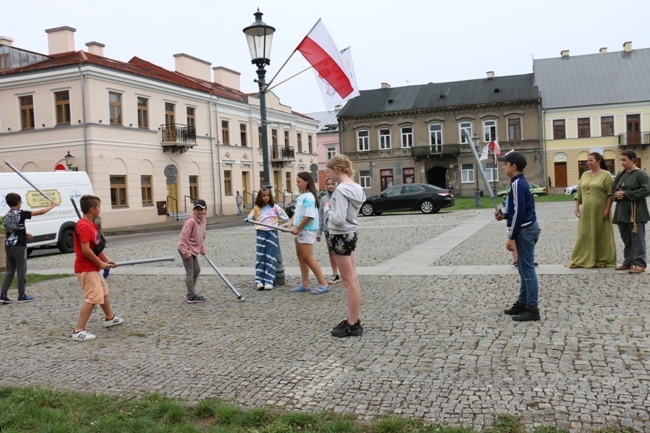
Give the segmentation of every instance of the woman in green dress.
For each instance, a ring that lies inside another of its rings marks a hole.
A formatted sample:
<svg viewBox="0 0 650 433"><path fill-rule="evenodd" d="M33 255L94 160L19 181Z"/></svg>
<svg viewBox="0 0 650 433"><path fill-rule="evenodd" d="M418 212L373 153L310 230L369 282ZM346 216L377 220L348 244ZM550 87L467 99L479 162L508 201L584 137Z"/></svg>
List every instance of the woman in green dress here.
<svg viewBox="0 0 650 433"><path fill-rule="evenodd" d="M616 266L616 270L627 271L633 274L641 274L646 272L646 255L645 224L650 220L650 216L646 202L646 198L650 193L650 178L644 170L640 170L637 166L638 159L636 153L630 149L622 150L619 160L624 170L618 175L612 196L616 202L613 223L618 225L619 231L624 244L624 259L622 264Z"/></svg>
<svg viewBox="0 0 650 433"><path fill-rule="evenodd" d="M593 152L588 155L587 164L589 168L581 177L576 198L575 213L578 218L578 232L571 259L567 266L571 268L600 268L616 266L616 249L612 223L610 217L610 212L612 201L611 192L613 181L612 175L607 169L603 156L597 152Z"/></svg>

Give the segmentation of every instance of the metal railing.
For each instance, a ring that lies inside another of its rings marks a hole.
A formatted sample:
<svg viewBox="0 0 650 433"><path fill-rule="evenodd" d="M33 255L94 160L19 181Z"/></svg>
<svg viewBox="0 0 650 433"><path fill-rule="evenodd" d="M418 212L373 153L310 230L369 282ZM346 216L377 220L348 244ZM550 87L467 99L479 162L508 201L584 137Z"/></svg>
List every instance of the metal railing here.
<svg viewBox="0 0 650 433"><path fill-rule="evenodd" d="M244 196L249 195L251 196L251 199L249 203L247 203L245 207L251 208L251 209L255 206L255 202L257 193L258 192L254 190L251 192L244 191Z"/></svg>
<svg viewBox="0 0 650 433"><path fill-rule="evenodd" d="M175 124L161 124L162 140L163 143L192 143L196 144L196 127L188 127L187 125Z"/></svg>
<svg viewBox="0 0 650 433"><path fill-rule="evenodd" d="M188 195L184 195L183 200L184 198L184 211L187 215L187 198L189 198L192 204L193 204L196 199Z"/></svg>
<svg viewBox="0 0 650 433"><path fill-rule="evenodd" d="M646 131L642 132L618 134L618 142L619 146L650 145L650 132Z"/></svg>
<svg viewBox="0 0 650 433"><path fill-rule="evenodd" d="M179 212L178 205L178 201L175 197L169 196L167 196L167 207L169 215L175 215L176 222L177 221L179 221L178 212ZM174 206L170 206L170 200L173 205ZM175 209L175 212L172 211Z"/></svg>
<svg viewBox="0 0 650 433"><path fill-rule="evenodd" d="M272 146L270 150L271 150L271 155L270 160L276 160L291 161L295 160L295 153L293 147L289 147L283 146L284 147L276 146Z"/></svg>

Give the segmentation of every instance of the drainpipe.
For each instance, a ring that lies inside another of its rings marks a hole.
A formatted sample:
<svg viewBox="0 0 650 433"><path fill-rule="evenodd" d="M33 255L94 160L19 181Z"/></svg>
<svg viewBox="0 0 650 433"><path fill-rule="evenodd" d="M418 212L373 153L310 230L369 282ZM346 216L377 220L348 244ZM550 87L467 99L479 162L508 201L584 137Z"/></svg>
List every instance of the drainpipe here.
<svg viewBox="0 0 650 433"><path fill-rule="evenodd" d="M85 98L85 79L83 74L81 70L81 65L78 66L80 77L81 86L82 106L82 119L83 137L84 159L84 167L87 174L89 170L88 163L87 140L87 126L86 121Z"/></svg>
<svg viewBox="0 0 650 433"><path fill-rule="evenodd" d="M214 155L213 143L212 126L211 120L212 104L212 99L213 95L211 92L210 96L210 100L208 102L209 134L210 158L211 162L212 191L213 199L213 203L215 203L214 212L215 217L217 215L216 206L216 187L215 178Z"/></svg>
<svg viewBox="0 0 650 433"><path fill-rule="evenodd" d="M542 181L546 185L548 193L551 194L551 186L548 181L546 174L547 174L547 158L546 151L545 128L545 110L542 109L542 102L541 95L538 99L538 119L540 132L541 150L541 164L540 168Z"/></svg>

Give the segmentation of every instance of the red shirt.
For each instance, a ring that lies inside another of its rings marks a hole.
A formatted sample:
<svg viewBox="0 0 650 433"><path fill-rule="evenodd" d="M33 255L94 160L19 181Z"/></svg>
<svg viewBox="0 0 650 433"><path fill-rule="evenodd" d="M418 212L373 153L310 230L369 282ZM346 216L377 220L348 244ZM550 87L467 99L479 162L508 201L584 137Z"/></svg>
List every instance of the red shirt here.
<svg viewBox="0 0 650 433"><path fill-rule="evenodd" d="M84 218L81 218L78 222L75 229L75 234L73 234L75 256L74 269L74 273L93 272L97 272L100 270L98 266L83 253L81 243L89 243L91 249L94 249L100 243L100 234L98 229L94 222L91 222Z"/></svg>

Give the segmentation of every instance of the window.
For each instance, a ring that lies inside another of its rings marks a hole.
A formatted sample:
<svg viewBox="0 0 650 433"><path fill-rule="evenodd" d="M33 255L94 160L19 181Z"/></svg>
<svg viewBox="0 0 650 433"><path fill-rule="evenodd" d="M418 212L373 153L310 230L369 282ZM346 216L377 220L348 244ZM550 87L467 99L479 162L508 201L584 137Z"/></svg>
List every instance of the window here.
<svg viewBox="0 0 650 433"><path fill-rule="evenodd" d="M258 144L259 148L261 148L263 143L261 142L263 141L262 134L262 129L260 125L258 128Z"/></svg>
<svg viewBox="0 0 650 433"><path fill-rule="evenodd" d="M298 152L301 153L302 153L302 135L301 133L297 133L297 142Z"/></svg>
<svg viewBox="0 0 650 433"><path fill-rule="evenodd" d="M415 182L414 177L415 169L412 167L408 168L403 168L403 183L408 184L414 183Z"/></svg>
<svg viewBox="0 0 650 433"><path fill-rule="evenodd" d="M4 54L0 54L0 71L5 70L7 70L11 68L11 62L10 55L7 53L2 53Z"/></svg>
<svg viewBox="0 0 650 433"><path fill-rule="evenodd" d="M468 143L468 141L463 133L463 131L467 131L467 136L471 137L472 135L472 126L471 122L461 122L459 125L460 138L460 142L463 143Z"/></svg>
<svg viewBox="0 0 650 433"><path fill-rule="evenodd" d="M474 182L474 165L472 164L461 164L461 183L470 183Z"/></svg>
<svg viewBox="0 0 650 433"><path fill-rule="evenodd" d="M485 142L489 143L497 139L497 127L496 120L487 120L483 122L483 133Z"/></svg>
<svg viewBox="0 0 650 433"><path fill-rule="evenodd" d="M511 141L521 141L521 117L514 117L512 118L508 118L508 139Z"/></svg>
<svg viewBox="0 0 650 433"><path fill-rule="evenodd" d="M247 125L245 124L240 124L240 134L241 146L246 147L248 146L247 139Z"/></svg>
<svg viewBox="0 0 650 433"><path fill-rule="evenodd" d="M196 119L195 115L196 109L193 107L187 107L186 109L187 123L188 130L190 131L190 135L194 135L195 133L196 123Z"/></svg>
<svg viewBox="0 0 650 433"><path fill-rule="evenodd" d="M123 124L122 119L122 94L114 92L109 92L109 113L110 125L120 126Z"/></svg>
<svg viewBox="0 0 650 433"><path fill-rule="evenodd" d="M149 129L148 106L148 98L139 97L137 98L138 120L138 127L144 129Z"/></svg>
<svg viewBox="0 0 650 433"><path fill-rule="evenodd" d="M412 148L413 144L413 128L410 126L406 127L402 127L401 130L401 147L404 148Z"/></svg>
<svg viewBox="0 0 650 433"><path fill-rule="evenodd" d="M55 100L56 122L57 125L70 125L70 104L69 91L54 92Z"/></svg>
<svg viewBox="0 0 650 433"><path fill-rule="evenodd" d="M488 181L492 182L500 180L498 178L498 165L496 168L494 162L486 162L485 170Z"/></svg>
<svg viewBox="0 0 650 433"><path fill-rule="evenodd" d="M110 180L111 205L114 207L124 207L128 206L126 176L112 176L111 174Z"/></svg>
<svg viewBox="0 0 650 433"><path fill-rule="evenodd" d="M189 193L190 197L194 200L199 198L200 197L199 190L199 177L196 175L190 175L189 178Z"/></svg>
<svg viewBox="0 0 650 433"><path fill-rule="evenodd" d="M34 112L33 95L19 97L20 110L21 114L21 129L25 130L30 129L34 129L35 121Z"/></svg>
<svg viewBox="0 0 650 433"><path fill-rule="evenodd" d="M430 139L430 143L432 150L432 152L439 153L442 151L442 124L429 124Z"/></svg>
<svg viewBox="0 0 650 433"><path fill-rule="evenodd" d="M331 159L332 158L336 155L336 148L334 147L328 147L327 150L327 160Z"/></svg>
<svg viewBox="0 0 650 433"><path fill-rule="evenodd" d="M314 153L313 148L313 137L312 135L308 135L308 150L310 154L313 153Z"/></svg>
<svg viewBox="0 0 650 433"><path fill-rule="evenodd" d="M390 131L389 129L380 129L379 132L379 148L382 150L390 149L391 148Z"/></svg>
<svg viewBox="0 0 650 433"><path fill-rule="evenodd" d="M278 133L277 129L272 129L272 145L273 147L277 147L278 145Z"/></svg>
<svg viewBox="0 0 650 433"><path fill-rule="evenodd" d="M566 139L565 121L564 119L560 119L558 120L553 120L553 139Z"/></svg>
<svg viewBox="0 0 650 433"><path fill-rule="evenodd" d="M285 180L286 188L287 192L292 192L292 184L293 186L292 177L292 173L290 172L286 172L285 175Z"/></svg>
<svg viewBox="0 0 650 433"><path fill-rule="evenodd" d="M588 163L587 165L587 160L581 160L583 161L578 161L578 167L579 173L578 178L580 178L584 172L589 170Z"/></svg>
<svg viewBox="0 0 650 433"><path fill-rule="evenodd" d="M221 123L222 129L222 144L230 145L229 130L229 121L224 120L223 119Z"/></svg>
<svg viewBox="0 0 650 433"><path fill-rule="evenodd" d="M371 186L371 180L370 171L360 171L359 174L359 183L362 188L370 188Z"/></svg>
<svg viewBox="0 0 650 433"><path fill-rule="evenodd" d="M357 131L357 150L360 151L368 151L369 149L369 133L366 129L362 131Z"/></svg>
<svg viewBox="0 0 650 433"><path fill-rule="evenodd" d="M590 131L590 118L578 118L577 120L578 134L578 138L588 138L591 136Z"/></svg>
<svg viewBox="0 0 650 433"><path fill-rule="evenodd" d="M152 175L141 175L141 183L142 205L145 206L153 206L152 182Z"/></svg>
<svg viewBox="0 0 650 433"><path fill-rule="evenodd" d="M167 102L165 104L165 124L169 126L173 126L175 123L175 104Z"/></svg>
<svg viewBox="0 0 650 433"><path fill-rule="evenodd" d="M290 132L288 131L284 131L284 144L286 148L289 148L290 146Z"/></svg>
<svg viewBox="0 0 650 433"><path fill-rule="evenodd" d="M614 120L613 116L605 116L601 117L601 136L614 136Z"/></svg>
<svg viewBox="0 0 650 433"><path fill-rule="evenodd" d="M227 195L232 195L232 175L230 170L225 170L224 173L224 193Z"/></svg>

